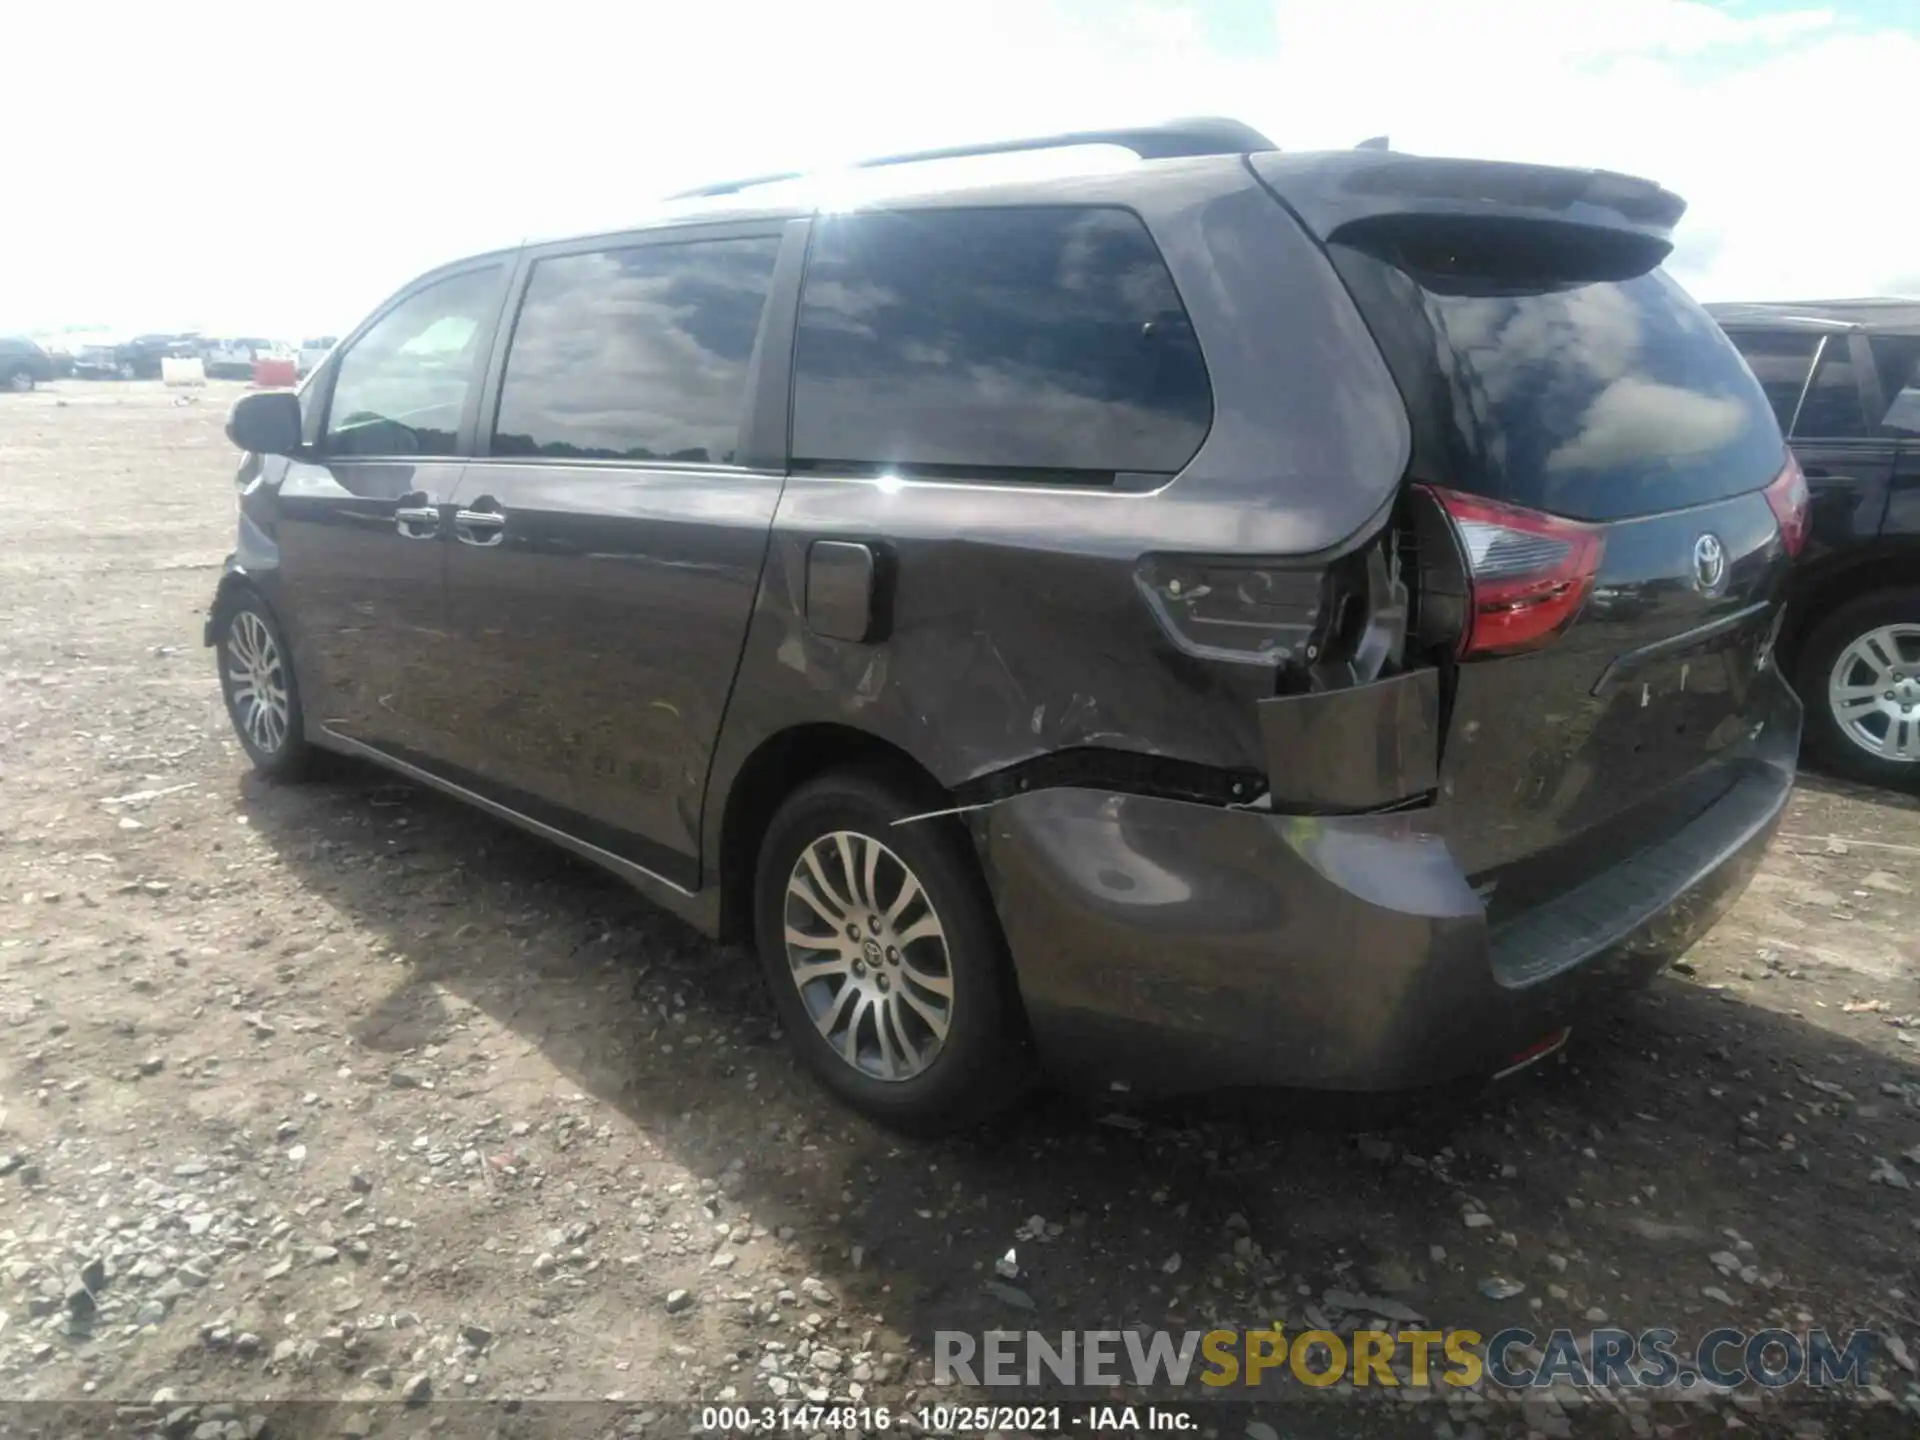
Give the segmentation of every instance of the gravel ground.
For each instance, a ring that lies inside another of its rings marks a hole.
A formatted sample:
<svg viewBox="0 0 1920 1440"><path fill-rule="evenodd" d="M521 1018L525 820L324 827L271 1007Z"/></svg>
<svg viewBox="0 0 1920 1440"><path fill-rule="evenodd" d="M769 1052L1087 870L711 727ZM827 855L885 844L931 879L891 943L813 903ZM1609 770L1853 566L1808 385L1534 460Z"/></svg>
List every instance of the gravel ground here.
<svg viewBox="0 0 1920 1440"><path fill-rule="evenodd" d="M238 388L64 383L0 402L0 1107L0 1391L14 1401L117 1400L120 1424L238 1436L266 1401L320 1401L296 1427L323 1433L411 1433L448 1424L449 1398L509 1402L523 1426L585 1399L560 1431L685 1433L683 1402L845 1400L905 1407L955 1395L930 1383L935 1329L1353 1325L1417 1312L1439 1326L1670 1326L1686 1340L1721 1324L1879 1332L1879 1405L1821 1412L1562 1392L1521 1407L1483 1389L1418 1406L1419 1434L1721 1431L1729 1422L1838 1435L1920 1404L1911 1357L1920 1333L1920 802L1806 776L1765 871L1733 914L1638 1005L1580 1035L1561 1059L1493 1088L1368 1103L1268 1094L1111 1113L1045 1097L988 1133L935 1143L894 1138L830 1105L786 1057L749 956L713 946L591 868L450 802L358 767L299 789L255 782L228 730L200 627L235 514L223 413ZM1329 1406L1275 1409L1279 1433L1350 1433L1395 1425L1400 1410L1336 1395ZM1209 1431L1272 1440L1268 1424L1222 1408Z"/></svg>

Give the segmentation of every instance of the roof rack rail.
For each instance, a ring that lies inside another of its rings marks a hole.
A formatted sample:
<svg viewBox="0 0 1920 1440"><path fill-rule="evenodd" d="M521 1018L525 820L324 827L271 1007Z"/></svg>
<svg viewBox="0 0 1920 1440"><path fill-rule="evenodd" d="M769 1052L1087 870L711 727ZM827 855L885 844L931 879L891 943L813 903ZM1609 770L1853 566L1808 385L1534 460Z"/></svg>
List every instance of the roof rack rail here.
<svg viewBox="0 0 1920 1440"><path fill-rule="evenodd" d="M913 163L1093 145L1109 145L1127 149L1143 160L1213 155L1240 154L1278 149L1274 143L1246 124L1229 118L1201 117L1147 126L1078 132L950 147L855 161L843 168L866 169ZM805 178L806 172L792 171L721 182L678 192L667 198L675 200L722 196L765 185Z"/></svg>

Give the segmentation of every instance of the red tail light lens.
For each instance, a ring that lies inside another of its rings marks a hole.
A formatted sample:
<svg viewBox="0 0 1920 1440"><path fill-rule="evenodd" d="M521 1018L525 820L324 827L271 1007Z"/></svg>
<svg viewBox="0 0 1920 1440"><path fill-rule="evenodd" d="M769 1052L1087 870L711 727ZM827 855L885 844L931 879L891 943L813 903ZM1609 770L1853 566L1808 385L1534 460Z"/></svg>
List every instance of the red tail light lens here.
<svg viewBox="0 0 1920 1440"><path fill-rule="evenodd" d="M1471 597L1459 653L1462 658L1507 655L1535 649L1550 642L1572 621L1591 589L1604 552L1604 536L1598 527L1434 486L1430 492L1449 516L1468 562Z"/></svg>
<svg viewBox="0 0 1920 1440"><path fill-rule="evenodd" d="M1805 546L1810 526L1810 496L1806 481L1797 460L1789 453L1785 466L1763 492L1776 518L1784 547L1790 557L1797 557Z"/></svg>

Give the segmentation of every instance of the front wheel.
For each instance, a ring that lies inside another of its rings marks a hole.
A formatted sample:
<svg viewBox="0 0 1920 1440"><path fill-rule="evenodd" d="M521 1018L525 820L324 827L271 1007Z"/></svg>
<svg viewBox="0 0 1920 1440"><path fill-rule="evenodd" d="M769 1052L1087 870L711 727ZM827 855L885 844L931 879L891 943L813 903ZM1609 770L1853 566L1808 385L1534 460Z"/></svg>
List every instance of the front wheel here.
<svg viewBox="0 0 1920 1440"><path fill-rule="evenodd" d="M313 754L304 734L299 692L285 640L274 617L258 597L243 593L227 608L216 651L223 695L234 729L256 769L274 779L298 779L309 769Z"/></svg>
<svg viewBox="0 0 1920 1440"><path fill-rule="evenodd" d="M1798 678L1808 718L1808 738L1818 755L1837 771L1875 785L1920 787L1920 587L1871 592L1838 608L1814 629L1803 649Z"/></svg>
<svg viewBox="0 0 1920 1440"><path fill-rule="evenodd" d="M881 1122L914 1132L945 1129L983 1118L1018 1097L1027 1076L1027 1049L1000 927L964 833L950 818L893 823L928 808L911 789L879 774L852 772L819 777L797 790L777 812L762 844L755 879L756 940L776 1008L802 1059L835 1095Z"/></svg>

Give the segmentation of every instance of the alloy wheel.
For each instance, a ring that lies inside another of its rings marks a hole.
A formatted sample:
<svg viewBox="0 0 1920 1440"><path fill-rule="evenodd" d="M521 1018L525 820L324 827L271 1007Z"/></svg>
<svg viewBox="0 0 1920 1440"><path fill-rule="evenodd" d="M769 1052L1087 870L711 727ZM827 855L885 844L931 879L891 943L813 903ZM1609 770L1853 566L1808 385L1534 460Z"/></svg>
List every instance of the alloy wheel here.
<svg viewBox="0 0 1920 1440"><path fill-rule="evenodd" d="M239 610L230 622L226 646L229 702L235 721L259 751L270 756L278 753L287 740L291 707L284 662L272 634L262 617L250 609Z"/></svg>
<svg viewBox="0 0 1920 1440"><path fill-rule="evenodd" d="M1837 727L1856 746L1880 760L1920 764L1920 623L1882 625L1859 636L1840 653L1828 677L1828 702Z"/></svg>
<svg viewBox="0 0 1920 1440"><path fill-rule="evenodd" d="M30 371L23 369L12 372L7 378L8 388L17 393L26 393L32 391L35 385L34 377Z"/></svg>
<svg viewBox="0 0 1920 1440"><path fill-rule="evenodd" d="M784 911L784 939L790 977L815 1028L843 1062L871 1078L903 1082L925 1073L942 1051L953 1022L955 991L946 931L922 883L898 855L874 837L842 829L822 836L803 849L788 879Z"/></svg>

